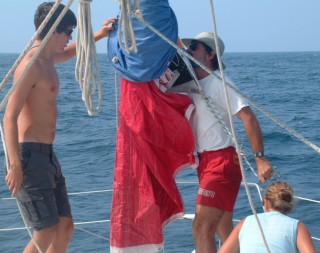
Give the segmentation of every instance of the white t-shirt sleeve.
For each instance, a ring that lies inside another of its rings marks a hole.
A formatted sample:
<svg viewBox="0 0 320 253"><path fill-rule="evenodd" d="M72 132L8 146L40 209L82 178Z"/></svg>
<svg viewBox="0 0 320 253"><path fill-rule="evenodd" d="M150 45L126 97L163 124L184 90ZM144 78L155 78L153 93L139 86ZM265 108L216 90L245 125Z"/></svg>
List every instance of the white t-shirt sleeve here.
<svg viewBox="0 0 320 253"><path fill-rule="evenodd" d="M241 109L249 105L241 96L240 94L239 94L230 87L227 85L227 93L230 106L230 108L232 115L236 115ZM215 98L214 99L216 105L225 111L228 111L228 106L227 99L225 93L224 85L223 85L222 81L221 81L217 79L217 84L215 85L217 89ZM227 80L225 81L234 87L236 87L233 82L229 79L225 79Z"/></svg>

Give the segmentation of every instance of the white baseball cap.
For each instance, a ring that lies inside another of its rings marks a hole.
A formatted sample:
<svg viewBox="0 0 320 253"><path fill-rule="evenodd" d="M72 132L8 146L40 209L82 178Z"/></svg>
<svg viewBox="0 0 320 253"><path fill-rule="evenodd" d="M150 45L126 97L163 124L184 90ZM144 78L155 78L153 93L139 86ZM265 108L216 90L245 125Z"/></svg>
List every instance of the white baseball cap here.
<svg viewBox="0 0 320 253"><path fill-rule="evenodd" d="M216 52L217 52L216 44L215 41L214 37L214 33L210 32L203 32L192 38L186 38L182 39L182 42L188 47L191 43L193 41L199 41L205 44L210 47L210 48ZM217 36L218 41L218 45L220 54L220 56L222 56L225 48L223 41Z"/></svg>

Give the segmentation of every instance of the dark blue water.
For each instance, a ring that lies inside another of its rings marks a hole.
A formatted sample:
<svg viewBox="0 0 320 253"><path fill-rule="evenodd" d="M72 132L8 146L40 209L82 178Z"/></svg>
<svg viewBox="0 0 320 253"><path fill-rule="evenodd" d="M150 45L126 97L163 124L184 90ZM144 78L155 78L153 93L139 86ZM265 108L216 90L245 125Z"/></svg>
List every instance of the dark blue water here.
<svg viewBox="0 0 320 253"><path fill-rule="evenodd" d="M55 149L64 171L70 193L108 189L112 189L116 125L116 101L113 69L107 64L106 55L99 55L99 63L103 85L103 98L102 111L94 117L88 116L85 106L81 99L81 91L74 77L75 60L58 66L61 82L61 88L58 102L59 112ZM258 104L316 145L320 145L320 62L320 52L310 52L306 53L226 53L223 60L227 66L226 72L235 82L240 90ZM296 195L319 200L320 162L319 154L265 116L253 107L258 117L264 134L265 152L272 164L278 168L282 179L291 184L295 190ZM110 192L75 195L70 196L75 222L97 221L109 219L111 198ZM77 227L68 252L109 252L109 222L81 225ZM167 226L164 231L165 237L165 252L183 253L190 252L194 249L191 233L192 220L177 220ZM306 223L314 236L320 238L320 215L319 204L312 204L300 201L292 215ZM0 252L21 252L29 237L25 230L0 232ZM0 200L0 229L22 227L23 224L14 200ZM179 184L186 208L186 213L193 213L197 184ZM241 219L251 211L245 194L242 190L236 206L235 219ZM2 79L18 56L14 54L0 54L0 81ZM240 122L236 121L235 126L239 141L251 159L251 152ZM0 167L0 198L10 197L5 182L5 167ZM196 172L189 168L178 175L177 181L197 181ZM258 182L252 172L246 167L247 181ZM258 211L262 210L254 193L255 204ZM0 94L1 101L8 88L5 88ZM1 161L3 165L3 152L1 147ZM100 237L89 234L83 230L99 235ZM259 184L263 189L268 185ZM319 251L320 243L316 242Z"/></svg>

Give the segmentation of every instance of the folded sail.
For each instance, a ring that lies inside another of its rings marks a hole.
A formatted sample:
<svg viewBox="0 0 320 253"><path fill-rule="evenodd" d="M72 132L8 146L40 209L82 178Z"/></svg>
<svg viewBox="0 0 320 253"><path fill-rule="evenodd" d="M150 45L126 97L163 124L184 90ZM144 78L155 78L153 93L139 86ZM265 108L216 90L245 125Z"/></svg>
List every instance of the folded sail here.
<svg viewBox="0 0 320 253"><path fill-rule="evenodd" d="M194 144L193 134L185 114L189 114L193 107L190 99L186 96L172 93L168 94L162 93L153 81L142 83L134 83L121 79L121 100L119 110L119 118L117 138L116 157L114 176L114 185L111 218L111 253L120 252L126 253L139 252L149 253L157 252L162 248L163 240L162 228L170 221L183 215L184 211L183 202L173 176L181 169L188 167L195 162L193 154Z"/></svg>
<svg viewBox="0 0 320 253"><path fill-rule="evenodd" d="M162 39L132 15L132 23L138 51L137 53L133 52L128 53L119 46L118 39L118 22L114 26L114 30L109 34L108 43L108 56L111 63L126 79L137 82L154 80L162 75L168 67L177 50ZM154 27L160 32L174 42L177 42L178 38L178 26L175 14L169 5L168 0L140 0L140 6L144 20ZM120 36L124 41L124 35Z"/></svg>

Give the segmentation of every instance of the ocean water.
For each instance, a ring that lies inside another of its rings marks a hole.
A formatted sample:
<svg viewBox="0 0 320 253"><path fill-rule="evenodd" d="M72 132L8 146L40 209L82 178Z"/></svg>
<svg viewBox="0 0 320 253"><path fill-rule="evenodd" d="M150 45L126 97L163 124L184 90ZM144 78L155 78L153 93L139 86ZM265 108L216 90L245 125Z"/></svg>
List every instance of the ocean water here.
<svg viewBox="0 0 320 253"><path fill-rule="evenodd" d="M74 77L75 59L57 66L61 84L58 106L59 110L55 148L66 178L69 193L76 193L112 189L116 129L117 94L113 68L108 64L106 56L102 53L99 57L99 67L103 84L103 101L101 113L89 117L81 97L81 91ZM297 52L293 53L225 53L223 60L227 66L226 72L235 82L240 90L253 101L310 141L319 146L320 142L320 52ZM252 106L260 122L264 137L266 155L280 174L280 178L292 185L297 196L320 200L319 186L320 176L320 157L318 153L271 120L253 106ZM109 223L100 221L108 220L110 215L111 191L76 194L70 196L75 223L97 221L93 223L77 225L68 252L77 253L109 252ZM24 227L15 200L3 199L11 196L5 182L5 166L0 167L0 252L14 253L22 251L29 238L26 230L2 230ZM190 252L194 249L191 231L192 220L178 220L171 223L164 229L165 243L165 252L179 253ZM302 220L307 225L314 236L320 238L320 205L303 201L299 201L295 210L291 215ZM186 213L193 213L197 187L196 171L188 168L177 176L178 185L185 203ZM242 188L236 205L235 218L240 219L251 213L246 195ZM2 80L18 56L17 54L0 54L0 80ZM236 120L235 125L238 138L249 158L253 163L249 145L240 122ZM245 165L247 180L257 184L257 179L249 168ZM251 189L257 211L262 211L255 189ZM11 80L0 93L1 101L11 85ZM3 149L0 148L0 164L3 164ZM257 185L264 189L270 183ZM317 248L320 252L320 243L316 241ZM278 179L274 177L272 182ZM182 183L185 181L194 183Z"/></svg>

